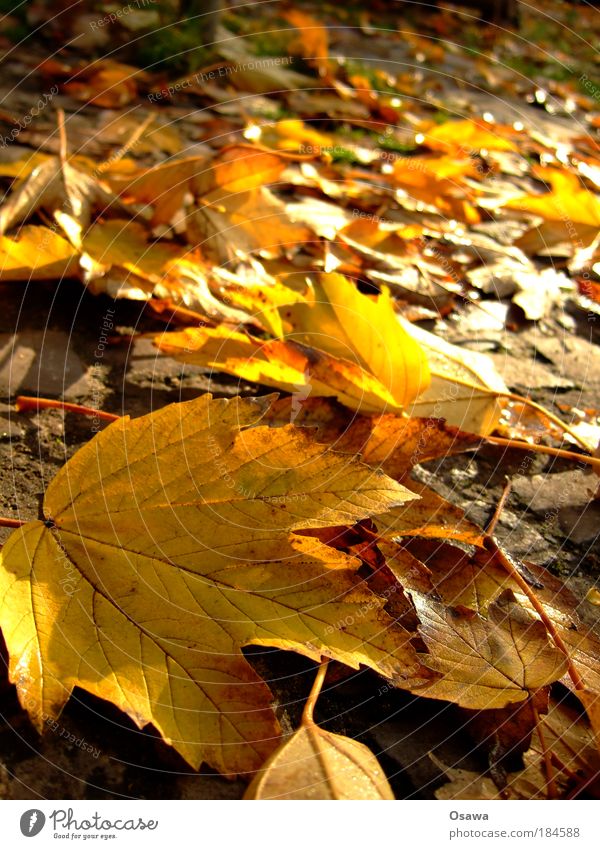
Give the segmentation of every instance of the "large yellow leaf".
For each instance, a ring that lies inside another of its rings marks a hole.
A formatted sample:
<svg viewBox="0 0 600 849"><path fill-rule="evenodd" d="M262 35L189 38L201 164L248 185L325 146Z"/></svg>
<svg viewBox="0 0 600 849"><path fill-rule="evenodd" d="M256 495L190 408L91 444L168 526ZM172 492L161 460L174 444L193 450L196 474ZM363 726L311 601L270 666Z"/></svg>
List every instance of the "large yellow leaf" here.
<svg viewBox="0 0 600 849"><path fill-rule="evenodd" d="M242 647L253 644L297 651L315 660L327 655L351 666L367 665L401 686L415 687L426 678L407 633L382 610L384 601L371 594L355 573L359 562L293 530L351 523L402 501L407 496L403 487L353 458L317 445L303 429L256 427L266 405L245 398L228 401L203 398L170 406L136 420L120 419L90 441L64 466L45 492L42 520L28 522L7 540L0 563L0 623L10 656L10 677L38 729L59 713L76 685L126 710L140 728L150 722L195 767L203 760L227 774L256 769L276 745L280 730L271 706L271 692L240 652Z"/></svg>

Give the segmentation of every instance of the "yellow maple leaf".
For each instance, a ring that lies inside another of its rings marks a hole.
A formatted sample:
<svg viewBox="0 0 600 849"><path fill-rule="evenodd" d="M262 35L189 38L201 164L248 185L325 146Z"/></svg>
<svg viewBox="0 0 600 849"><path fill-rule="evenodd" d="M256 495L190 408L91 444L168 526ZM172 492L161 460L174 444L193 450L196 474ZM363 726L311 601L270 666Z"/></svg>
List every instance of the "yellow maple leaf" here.
<svg viewBox="0 0 600 849"><path fill-rule="evenodd" d="M404 407L416 398L429 385L429 372L427 360L419 343L399 324L390 294L385 290L374 300L359 292L355 285L340 274L321 274L315 281L305 303L293 303L280 310L290 328L285 337L326 352L337 358L354 362L366 371L376 377L389 392L398 407Z"/></svg>
<svg viewBox="0 0 600 849"><path fill-rule="evenodd" d="M256 770L275 747L280 734L269 689L241 653L241 648L252 644L296 651L315 660L330 656L356 669L362 663L401 685L425 680L409 634L383 611L384 601L372 594L356 574L358 560L292 531L353 522L413 496L386 475L316 443L305 430L292 426L273 428L257 426L269 400L203 398L170 406L135 420L120 418L78 451L51 482L45 495L42 520L31 521L14 533L3 548L0 563L0 626L10 654L10 679L16 684L20 700L40 730L48 719L57 717L76 685L125 710L141 728L150 722L194 767L204 760L227 774Z"/></svg>

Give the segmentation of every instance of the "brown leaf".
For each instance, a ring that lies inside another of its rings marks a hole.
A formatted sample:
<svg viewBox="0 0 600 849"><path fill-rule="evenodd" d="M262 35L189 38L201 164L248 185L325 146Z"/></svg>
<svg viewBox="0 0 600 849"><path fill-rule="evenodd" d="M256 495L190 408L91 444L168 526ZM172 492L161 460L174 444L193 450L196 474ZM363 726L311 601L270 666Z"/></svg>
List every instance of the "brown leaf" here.
<svg viewBox="0 0 600 849"><path fill-rule="evenodd" d="M315 724L309 724L301 727L271 756L249 786L244 798L249 799L394 800L394 796L385 776L375 757L367 747L353 739L326 731Z"/></svg>
<svg viewBox="0 0 600 849"><path fill-rule="evenodd" d="M527 698L528 694L562 677L567 669L564 655L550 643L543 624L529 615L516 601L511 591L505 591L489 606L487 619L472 611L445 607L417 593L411 594L421 622L420 631L430 653L422 657L427 666L441 673L441 678L418 691L420 695L452 701L464 707L479 709L501 708Z"/></svg>

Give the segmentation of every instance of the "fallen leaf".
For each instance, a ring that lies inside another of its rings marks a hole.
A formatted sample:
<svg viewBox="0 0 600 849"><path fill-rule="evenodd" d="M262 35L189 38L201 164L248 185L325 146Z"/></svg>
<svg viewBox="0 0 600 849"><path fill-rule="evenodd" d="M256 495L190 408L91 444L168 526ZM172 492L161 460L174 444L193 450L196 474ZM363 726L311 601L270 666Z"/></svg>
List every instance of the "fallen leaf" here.
<svg viewBox="0 0 600 849"><path fill-rule="evenodd" d="M297 248L317 240L310 229L291 220L287 212L286 205L265 187L256 190L225 194L222 189L204 196L201 203L186 220L188 241L196 245L216 263L223 264L246 259L252 254L258 254L263 257L275 257L284 253L286 249Z"/></svg>
<svg viewBox="0 0 600 849"><path fill-rule="evenodd" d="M0 236L0 273L4 280L54 279L78 273L78 253L71 244L51 229L46 227L24 226L15 237Z"/></svg>
<svg viewBox="0 0 600 849"><path fill-rule="evenodd" d="M34 168L30 175L9 197L0 210L0 234L4 234L7 230L29 218L40 207L50 214L75 247L79 247L83 236L90 224L93 211L105 212L109 210L116 214L129 215L129 211L94 177L67 162L63 164L55 157Z"/></svg>
<svg viewBox="0 0 600 849"><path fill-rule="evenodd" d="M425 144L432 149L440 150L445 154L455 156L479 153L483 150L508 151L516 151L517 147L514 142L505 137L507 133L514 134L512 128L488 123L483 121L465 120L448 121L425 132Z"/></svg>
<svg viewBox="0 0 600 849"><path fill-rule="evenodd" d="M549 168L538 168L533 173L541 180L550 184L551 190L543 194L535 195L522 195L503 204L505 208L535 215L543 219L542 223L528 231L516 242L516 246L529 253L538 253L559 243L570 243L572 252L578 247L584 247L592 243L597 236L600 226L600 200L596 194L582 188L579 179L571 173Z"/></svg>
<svg viewBox="0 0 600 849"><path fill-rule="evenodd" d="M186 196L195 197L211 196L210 202L224 201L229 197L274 183L285 168L286 162L275 152L264 151L249 145L242 144L226 148L213 158L207 157L189 157L178 159L147 169L140 169L135 174L106 173L105 177L113 190L118 193L121 199L129 203L144 203L153 207L152 225L169 224L182 207Z"/></svg>
<svg viewBox="0 0 600 849"><path fill-rule="evenodd" d="M473 203L474 191L465 184L464 177L477 177L476 164L470 159L456 159L452 157L400 157L393 164L393 182L411 197L435 207L447 218L474 224L480 220L480 216Z"/></svg>
<svg viewBox="0 0 600 849"><path fill-rule="evenodd" d="M3 547L0 564L0 623L10 657L10 679L16 684L21 702L40 731L48 717L56 718L76 685L116 704L141 727L151 723L195 767L203 760L227 774L257 769L280 737L269 690L240 652L241 647L253 644L297 651L311 658L332 657L357 669L361 663L403 685L425 680L408 634L382 611L382 602L356 577L357 561L311 538L292 535L292 530L351 523L406 498L404 487L353 459L318 445L302 429L256 427L268 403L238 398L228 402L204 396L194 401L169 406L135 420L120 418L80 449L51 482L44 498L44 520L31 521L14 533Z"/></svg>
<svg viewBox="0 0 600 849"><path fill-rule="evenodd" d="M375 757L367 747L353 739L326 731L314 724L300 728L272 755L252 782L245 795L244 799L365 800L393 800L394 796L382 770Z"/></svg>
<svg viewBox="0 0 600 849"><path fill-rule="evenodd" d="M382 409L398 409L389 391L374 377L354 363L332 357L324 352L309 348L293 341L279 340L266 341L220 326L216 328L187 328L182 331L165 333L155 338L154 343L163 353L180 361L232 374L243 380L262 384L296 394L301 400L311 395L336 398L351 409L367 412L376 412Z"/></svg>
<svg viewBox="0 0 600 849"><path fill-rule="evenodd" d="M503 408L502 396L510 391L494 367L490 359L482 354L455 346L419 327L400 318L400 322L407 332L419 342L428 360L431 377L431 383L406 411L411 416L443 418L450 424L466 432L488 435L494 430L499 422Z"/></svg>
<svg viewBox="0 0 600 849"><path fill-rule="evenodd" d="M533 617L514 600L514 595L508 590L500 594L488 607L488 617L484 618L473 611L445 607L415 592L411 593L421 623L420 630L429 651L422 659L429 667L442 674L439 680L428 684L418 691L420 695L447 700L468 708L477 709L501 708L527 698L528 694L559 679L565 674L567 666L564 654L550 643L544 625Z"/></svg>
<svg viewBox="0 0 600 849"><path fill-rule="evenodd" d="M306 61L317 68L320 76L325 78L328 74L328 36L326 27L314 17L299 9L289 8L283 13L283 17L299 30L299 35L290 46L290 51L299 55Z"/></svg>
<svg viewBox="0 0 600 849"><path fill-rule="evenodd" d="M290 323L286 337L326 352L333 356L354 362L374 376L387 388L399 408L407 406L428 387L429 373L427 360L420 346L399 326L390 295L384 290L375 301L360 293L354 285L341 274L322 274L313 282L305 303L290 304L281 310L284 323Z"/></svg>

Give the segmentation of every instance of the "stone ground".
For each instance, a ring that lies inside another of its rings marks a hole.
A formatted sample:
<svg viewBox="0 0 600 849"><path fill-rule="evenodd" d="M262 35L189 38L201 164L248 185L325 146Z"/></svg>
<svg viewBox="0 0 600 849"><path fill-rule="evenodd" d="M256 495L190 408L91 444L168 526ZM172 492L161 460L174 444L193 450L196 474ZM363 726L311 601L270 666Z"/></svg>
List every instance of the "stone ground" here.
<svg viewBox="0 0 600 849"><path fill-rule="evenodd" d="M148 338L105 349L99 357L97 347L107 309L116 309L114 320L120 330L140 332L161 329L139 304L90 296L75 280L52 284L0 284L0 454L1 460L0 515L24 519L37 517L45 486L68 457L92 435L92 420L51 410L17 414L11 405L17 393L56 397L136 416L173 401L187 400L208 389L218 395L261 391L224 376L215 381L201 371L157 356ZM240 798L245 784L208 773L195 774L151 730L139 731L114 708L77 690L56 727L39 738L19 706L3 669L0 673L0 798ZM589 500L597 480L568 463L534 455L523 474L523 454L490 448L432 463L419 471L422 478L482 524L490 518L507 475L513 479L513 492L499 522L497 534L513 554L546 565L565 580L579 600L579 615L592 628L598 621L598 609L583 600L588 587L600 576L600 558L597 543L600 503ZM463 716L455 706L419 700L388 688L371 673L350 674L319 700L319 714L327 728L360 737L378 755L399 798L429 798L444 779L428 754L432 750L442 761L476 769L485 763L466 733ZM557 402L579 408L594 407L600 387L600 354L595 326L567 303L558 317L511 333L501 330L470 331L469 339L463 338L470 319L468 310L444 322L446 338L488 351L514 391L528 391L538 401L556 410ZM297 720L312 677L312 664L291 653L252 650L248 653L275 688L285 726Z"/></svg>

